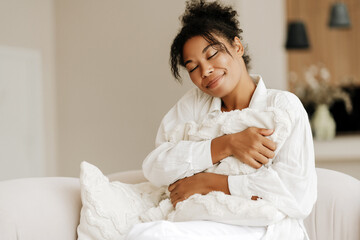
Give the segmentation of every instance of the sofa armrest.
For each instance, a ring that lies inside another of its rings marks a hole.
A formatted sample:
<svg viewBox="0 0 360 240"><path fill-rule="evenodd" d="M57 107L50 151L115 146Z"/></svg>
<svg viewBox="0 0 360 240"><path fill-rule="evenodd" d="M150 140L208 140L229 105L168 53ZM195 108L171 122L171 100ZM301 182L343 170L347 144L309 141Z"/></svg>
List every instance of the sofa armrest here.
<svg viewBox="0 0 360 240"><path fill-rule="evenodd" d="M107 175L110 181L120 181L124 183L133 184L149 181L144 177L142 170L129 170L131 171L127 171L115 173Z"/></svg>
<svg viewBox="0 0 360 240"><path fill-rule="evenodd" d="M16 239L25 240L29 239L44 240L65 240L76 240L76 229L79 223L79 219L81 206L79 178L29 178L27 179L18 179L0 182L0 233L1 239Z"/></svg>
<svg viewBox="0 0 360 240"><path fill-rule="evenodd" d="M360 239L360 181L348 175L332 170L317 168L318 184L318 196L317 201L310 215L305 219L304 223L311 240L321 240L325 239L329 240L344 239Z"/></svg>

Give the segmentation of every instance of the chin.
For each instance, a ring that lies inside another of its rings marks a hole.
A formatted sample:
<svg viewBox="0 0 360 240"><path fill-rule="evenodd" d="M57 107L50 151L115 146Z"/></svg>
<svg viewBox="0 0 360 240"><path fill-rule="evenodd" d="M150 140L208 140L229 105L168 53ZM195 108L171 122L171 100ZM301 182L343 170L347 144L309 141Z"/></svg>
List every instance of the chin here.
<svg viewBox="0 0 360 240"><path fill-rule="evenodd" d="M222 98L226 96L227 95L228 95L227 91L221 90L220 89L217 91L208 91L204 92L211 96L214 97Z"/></svg>

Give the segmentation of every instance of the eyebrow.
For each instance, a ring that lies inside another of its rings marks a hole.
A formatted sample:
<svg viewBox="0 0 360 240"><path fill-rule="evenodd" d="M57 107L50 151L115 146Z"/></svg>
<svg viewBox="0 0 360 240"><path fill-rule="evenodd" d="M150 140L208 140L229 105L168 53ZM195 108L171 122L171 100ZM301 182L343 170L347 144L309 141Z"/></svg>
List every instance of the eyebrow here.
<svg viewBox="0 0 360 240"><path fill-rule="evenodd" d="M202 55L203 54L207 51L208 48L212 46L212 44L207 45L202 51ZM189 63L193 62L191 61L193 60L189 60L185 62L184 65L185 66Z"/></svg>

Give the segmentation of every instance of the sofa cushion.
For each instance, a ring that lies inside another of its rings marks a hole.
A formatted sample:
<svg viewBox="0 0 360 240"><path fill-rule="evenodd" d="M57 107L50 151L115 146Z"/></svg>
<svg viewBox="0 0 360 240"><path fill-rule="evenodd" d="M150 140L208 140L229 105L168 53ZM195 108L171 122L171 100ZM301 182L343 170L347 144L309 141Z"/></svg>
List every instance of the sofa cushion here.
<svg viewBox="0 0 360 240"><path fill-rule="evenodd" d="M60 178L29 178L4 181L0 182L0 239L12 240L13 239L30 240L37 239L35 240L49 239L53 240L76 239L76 227L79 221L79 215L81 204L79 189L80 188L79 179L73 178Z"/></svg>

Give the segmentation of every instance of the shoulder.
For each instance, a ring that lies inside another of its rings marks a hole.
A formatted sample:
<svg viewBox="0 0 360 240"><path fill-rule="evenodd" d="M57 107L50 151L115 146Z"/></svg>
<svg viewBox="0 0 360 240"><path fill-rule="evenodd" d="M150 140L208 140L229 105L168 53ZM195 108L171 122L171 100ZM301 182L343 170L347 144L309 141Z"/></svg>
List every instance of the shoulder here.
<svg viewBox="0 0 360 240"><path fill-rule="evenodd" d="M268 89L268 104L272 105L272 106L281 108L285 110L286 109L294 107L301 107L303 106L301 102L298 97L294 94L290 92L281 90L272 89Z"/></svg>
<svg viewBox="0 0 360 240"><path fill-rule="evenodd" d="M195 121L200 117L208 112L210 108L212 103L213 97L210 96L204 93L200 90L197 88L193 88L189 90L177 101L177 102L172 108L169 112L168 115L175 115L172 113L174 113L179 117L184 120L190 121Z"/></svg>
<svg viewBox="0 0 360 240"><path fill-rule="evenodd" d="M189 113L193 114L194 110L194 104L195 106L198 98L198 94L196 89L195 88L191 88L193 89L188 90L175 104L171 110L183 112L183 111Z"/></svg>
<svg viewBox="0 0 360 240"><path fill-rule="evenodd" d="M201 112L205 109L209 110L207 109L211 106L213 99L213 97L203 92L199 89L195 87L186 92L180 99L177 103L178 106L184 106L188 107L192 109L196 112Z"/></svg>
<svg viewBox="0 0 360 240"><path fill-rule="evenodd" d="M189 103L203 102L210 101L212 97L206 94L196 87L189 89L183 96L182 96L178 102L179 103L186 103L191 102Z"/></svg>
<svg viewBox="0 0 360 240"><path fill-rule="evenodd" d="M305 117L307 118L307 114L299 98L294 94L290 92L286 91L273 89L269 89L268 92L268 106L278 108L288 113L292 121L296 121L298 118Z"/></svg>

